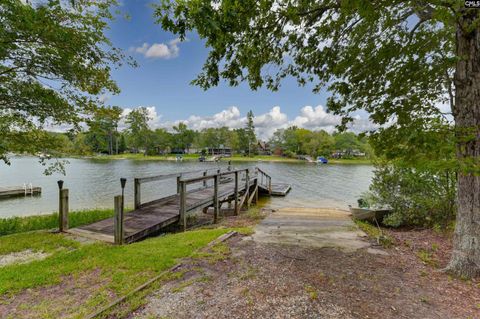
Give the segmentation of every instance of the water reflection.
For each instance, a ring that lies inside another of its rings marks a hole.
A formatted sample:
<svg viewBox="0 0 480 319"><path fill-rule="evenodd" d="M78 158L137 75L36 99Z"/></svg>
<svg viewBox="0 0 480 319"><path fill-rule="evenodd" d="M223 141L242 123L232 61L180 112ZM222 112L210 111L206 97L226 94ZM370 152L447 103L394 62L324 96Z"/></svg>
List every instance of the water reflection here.
<svg viewBox="0 0 480 319"><path fill-rule="evenodd" d="M43 168L35 158L18 157L12 159L12 166L0 165L0 186L12 186L30 182L43 188L41 197L14 198L0 201L0 217L21 216L51 212L57 210L58 200L57 180L62 178L65 182L64 188L70 188L70 210L94 208L113 208L113 197L120 193L120 177L127 177L126 196L126 205L133 207L133 178L201 169L226 167L227 163L169 162L151 161L70 159L66 169L66 176L58 174L47 176L42 174ZM345 208L347 204L354 203L359 194L368 189L372 176L372 167L368 165L326 165L258 162L260 163L233 163L237 168L258 166L272 176L274 182L290 183L293 189L286 198L272 198L268 204L274 207L285 206L298 206L313 207L324 206ZM142 200L146 201L165 195L173 194L176 190L174 181L170 180L146 184L142 191Z"/></svg>

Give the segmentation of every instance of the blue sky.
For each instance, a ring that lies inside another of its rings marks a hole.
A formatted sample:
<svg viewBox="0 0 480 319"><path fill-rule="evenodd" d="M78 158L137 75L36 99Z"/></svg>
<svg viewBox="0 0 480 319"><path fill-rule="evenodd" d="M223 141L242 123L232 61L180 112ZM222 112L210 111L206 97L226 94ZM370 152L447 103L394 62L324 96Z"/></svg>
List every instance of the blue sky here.
<svg viewBox="0 0 480 319"><path fill-rule="evenodd" d="M235 127L242 126L246 113L251 109L257 117L256 124L260 135L268 136L276 129L293 124L314 129L322 128L333 130L334 125L339 119L332 115L326 113L324 107L328 93L313 94L311 88L298 86L294 79L287 79L278 92L271 92L265 89L253 91L245 84L235 87L229 87L225 82L216 87L205 91L198 87L190 85L190 81L198 74L208 53L203 41L195 34L189 35L187 42L177 43L173 34L162 30L153 17L153 10L148 3L152 1L136 0L124 2L121 10L130 16L128 20L120 17L111 24L111 28L107 33L115 46L120 48L133 57L139 65L138 69L127 66L113 72L113 76L123 92L116 96L109 97L108 104L118 105L128 110L141 106L149 107L153 118L152 126L168 126L176 122L185 120L193 127L199 129L209 126L218 126L225 125Z"/></svg>

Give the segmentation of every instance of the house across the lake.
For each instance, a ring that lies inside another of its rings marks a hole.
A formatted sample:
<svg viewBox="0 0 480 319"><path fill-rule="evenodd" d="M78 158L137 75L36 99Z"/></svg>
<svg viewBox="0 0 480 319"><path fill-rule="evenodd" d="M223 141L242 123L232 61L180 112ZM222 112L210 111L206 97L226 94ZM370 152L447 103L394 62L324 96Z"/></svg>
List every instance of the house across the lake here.
<svg viewBox="0 0 480 319"><path fill-rule="evenodd" d="M212 156L219 155L227 157L231 157L232 155L232 149L228 147L220 147L218 148L208 148L207 153L208 155Z"/></svg>
<svg viewBox="0 0 480 319"><path fill-rule="evenodd" d="M366 153L361 151L357 149L348 149L344 150L338 150L331 154L332 158L336 158L353 157L365 157L366 155Z"/></svg>
<svg viewBox="0 0 480 319"><path fill-rule="evenodd" d="M272 153L270 147L268 143L264 141L258 141L257 146L257 150L259 155L271 155Z"/></svg>

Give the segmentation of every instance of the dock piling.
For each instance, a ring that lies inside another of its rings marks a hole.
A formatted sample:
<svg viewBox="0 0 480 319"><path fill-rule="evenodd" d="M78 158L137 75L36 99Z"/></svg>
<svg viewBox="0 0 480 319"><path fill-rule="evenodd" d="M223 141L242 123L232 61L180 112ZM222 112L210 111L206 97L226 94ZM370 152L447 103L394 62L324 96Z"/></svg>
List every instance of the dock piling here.
<svg viewBox="0 0 480 319"><path fill-rule="evenodd" d="M140 179L136 178L134 180L134 209L138 209L140 207L141 203L141 194Z"/></svg>
<svg viewBox="0 0 480 319"><path fill-rule="evenodd" d="M64 232L68 230L68 219L69 203L68 205L69 197L69 193L68 189L63 189L63 182L64 181L60 180L57 182L59 189L59 230L60 232Z"/></svg>
<svg viewBox="0 0 480 319"><path fill-rule="evenodd" d="M179 220L180 224L183 225L183 228L185 232L186 230L187 225L186 220L186 183L182 181L180 181L181 185L180 198L180 204L179 215L180 213Z"/></svg>
<svg viewBox="0 0 480 319"><path fill-rule="evenodd" d="M250 180L249 169L246 169L246 187L245 185L246 190L245 192L247 200L247 209L251 208L250 207L250 203L249 205L248 200L250 192Z"/></svg>
<svg viewBox="0 0 480 319"><path fill-rule="evenodd" d="M123 196L119 195L114 197L114 243L117 245L122 245L124 242L124 217Z"/></svg>
<svg viewBox="0 0 480 319"><path fill-rule="evenodd" d="M238 171L235 171L235 177L234 194L234 199L235 203L234 208L234 214L237 215L238 215L239 211L238 202L239 197L238 190L238 185L239 187L238 180L239 175Z"/></svg>
<svg viewBox="0 0 480 319"><path fill-rule="evenodd" d="M220 176L216 175L214 177L214 196L213 200L214 208L214 223L217 223L218 221L219 207L218 188L219 181L219 177Z"/></svg>
<svg viewBox="0 0 480 319"><path fill-rule="evenodd" d="M181 185L180 181L181 179L181 173L178 177L177 175L177 194L180 194L181 190Z"/></svg>

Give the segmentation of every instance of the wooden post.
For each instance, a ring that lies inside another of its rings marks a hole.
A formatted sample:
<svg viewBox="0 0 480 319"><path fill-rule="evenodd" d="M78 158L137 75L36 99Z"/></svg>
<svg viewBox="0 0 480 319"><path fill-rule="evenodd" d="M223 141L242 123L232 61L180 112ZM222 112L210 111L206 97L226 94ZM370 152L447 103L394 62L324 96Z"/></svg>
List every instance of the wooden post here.
<svg viewBox="0 0 480 319"><path fill-rule="evenodd" d="M249 205L248 200L250 192L249 193L250 188L249 181L250 183L249 170L250 169L246 169L246 190L245 192L247 200L247 209L251 208L250 207L250 203Z"/></svg>
<svg viewBox="0 0 480 319"><path fill-rule="evenodd" d="M68 230L68 226L69 198L69 193L68 189L60 189L59 192L59 230L60 232L64 232Z"/></svg>
<svg viewBox="0 0 480 319"><path fill-rule="evenodd" d="M235 209L234 214L237 215L238 215L239 211L238 204L238 182L239 172L237 171L235 171L235 181L234 196L235 200L234 211Z"/></svg>
<svg viewBox="0 0 480 319"><path fill-rule="evenodd" d="M269 175L268 179L269 185L268 183L269 191L270 196L272 193L272 187L271 178Z"/></svg>
<svg viewBox="0 0 480 319"><path fill-rule="evenodd" d="M258 196L259 198L258 190L259 192L258 183L258 175L257 178L255 181L255 194L254 201L256 205L258 202Z"/></svg>
<svg viewBox="0 0 480 319"><path fill-rule="evenodd" d="M217 223L218 221L219 208L218 191L219 177L220 176L216 175L214 177L214 197L213 201L214 205L214 223Z"/></svg>
<svg viewBox="0 0 480 319"><path fill-rule="evenodd" d="M135 177L134 182L134 209L138 209L140 207L141 203L141 184L139 179Z"/></svg>
<svg viewBox="0 0 480 319"><path fill-rule="evenodd" d="M180 194L180 224L183 225L183 228L185 232L187 227L186 218L186 183L184 182L179 182L181 183Z"/></svg>
<svg viewBox="0 0 480 319"><path fill-rule="evenodd" d="M117 245L122 245L124 242L124 213L123 200L123 196L119 195L114 197L114 243Z"/></svg>
<svg viewBox="0 0 480 319"><path fill-rule="evenodd" d="M207 182L205 178L203 181L203 187L206 187L207 186ZM207 176L207 171L204 171L203 174L204 177Z"/></svg>
<svg viewBox="0 0 480 319"><path fill-rule="evenodd" d="M181 176L182 175L177 176L177 194L180 194L181 190L181 186L180 182Z"/></svg>

